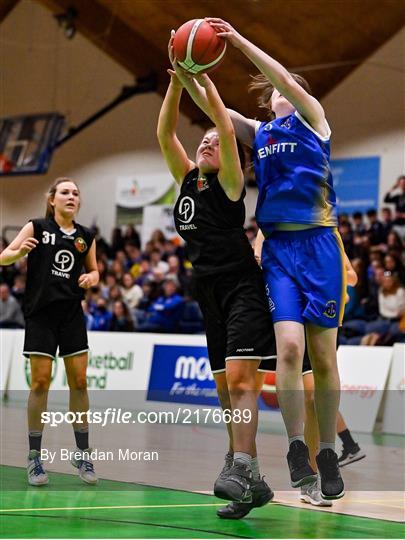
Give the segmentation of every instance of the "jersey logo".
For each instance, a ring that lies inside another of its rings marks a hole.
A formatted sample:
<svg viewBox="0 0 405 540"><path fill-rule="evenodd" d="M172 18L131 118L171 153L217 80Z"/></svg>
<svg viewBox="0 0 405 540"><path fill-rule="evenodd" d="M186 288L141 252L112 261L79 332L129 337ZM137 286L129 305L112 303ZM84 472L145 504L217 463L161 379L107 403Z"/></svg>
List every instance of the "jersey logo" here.
<svg viewBox="0 0 405 540"><path fill-rule="evenodd" d="M208 181L204 176L200 176L202 177L198 177L197 182L197 188L199 192L200 192L209 188Z"/></svg>
<svg viewBox="0 0 405 540"><path fill-rule="evenodd" d="M291 117L289 117L279 126L287 129L291 129L292 126L291 121Z"/></svg>
<svg viewBox="0 0 405 540"><path fill-rule="evenodd" d="M179 210L178 208L179 213L182 217L177 218L183 223L188 223L193 219L195 210L195 203L193 199L190 197L186 196L181 199L181 200L179 204Z"/></svg>
<svg viewBox="0 0 405 540"><path fill-rule="evenodd" d="M84 253L87 249L87 245L85 241L82 237L75 238L74 245L76 248L80 253Z"/></svg>
<svg viewBox="0 0 405 540"><path fill-rule="evenodd" d="M268 284L266 284L265 288L266 294L268 301L269 311L272 312L275 310L275 304L273 300L270 295L270 289Z"/></svg>
<svg viewBox="0 0 405 540"><path fill-rule="evenodd" d="M337 304L335 300L331 300L326 303L325 309L326 310L322 313L329 318L335 318L337 313Z"/></svg>
<svg viewBox="0 0 405 540"><path fill-rule="evenodd" d="M70 274L67 273L73 268L74 264L74 256L70 251L66 250L61 250L56 253L55 258L53 265L54 269L52 269L52 274L60 277L64 277L68 279L70 278Z"/></svg>

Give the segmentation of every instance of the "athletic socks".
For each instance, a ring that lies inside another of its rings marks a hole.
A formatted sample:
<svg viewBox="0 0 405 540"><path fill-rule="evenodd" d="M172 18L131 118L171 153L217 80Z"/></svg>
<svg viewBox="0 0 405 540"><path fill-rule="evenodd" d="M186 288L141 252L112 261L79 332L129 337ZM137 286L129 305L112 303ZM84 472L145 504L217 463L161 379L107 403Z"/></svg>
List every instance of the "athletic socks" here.
<svg viewBox="0 0 405 540"><path fill-rule="evenodd" d="M35 450L39 452L41 451L42 433L41 431L29 431L29 450Z"/></svg>
<svg viewBox="0 0 405 540"><path fill-rule="evenodd" d="M251 469L252 465L252 458L249 454L242 452L234 452L234 464L240 463L246 466L250 469Z"/></svg>
<svg viewBox="0 0 405 540"><path fill-rule="evenodd" d="M338 433L338 435L342 442L344 448L352 448L356 446L356 442L353 439L349 430L350 429L345 429L345 430Z"/></svg>
<svg viewBox="0 0 405 540"><path fill-rule="evenodd" d="M253 480L260 480L260 474L258 458L256 457L255 457L251 459L251 467Z"/></svg>
<svg viewBox="0 0 405 540"><path fill-rule="evenodd" d="M295 441L300 441L305 444L304 437L303 435L299 435L297 436L289 437L288 440L289 446Z"/></svg>
<svg viewBox="0 0 405 540"><path fill-rule="evenodd" d="M88 427L83 427L78 430L74 430L74 432L76 443L77 448L81 450L87 450L89 447L89 431Z"/></svg>
<svg viewBox="0 0 405 540"><path fill-rule="evenodd" d="M323 451L321 450L329 449L335 452L335 444L334 442L330 443L324 442L320 442L319 448L319 452Z"/></svg>

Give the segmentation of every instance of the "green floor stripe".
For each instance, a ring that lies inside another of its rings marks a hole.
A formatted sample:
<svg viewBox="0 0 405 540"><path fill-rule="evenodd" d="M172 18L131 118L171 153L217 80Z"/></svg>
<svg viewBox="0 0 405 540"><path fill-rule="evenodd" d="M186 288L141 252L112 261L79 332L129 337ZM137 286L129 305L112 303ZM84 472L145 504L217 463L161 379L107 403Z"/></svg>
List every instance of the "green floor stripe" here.
<svg viewBox="0 0 405 540"><path fill-rule="evenodd" d="M273 504L254 510L245 520L231 521L217 519L215 512L219 500L211 496L153 487L104 480L97 486L87 486L81 483L77 476L55 473L50 473L51 485L40 488L26 487L25 469L2 466L0 470L2 491L1 500L1 537L16 538L208 538L404 538L404 526L399 523L308 510ZM34 509L27 511L10 512L12 509ZM63 508L63 510L46 510L46 508ZM142 506L142 508L125 508L129 506ZM16 490L10 490L10 485L14 486ZM113 506L122 508L107 508Z"/></svg>

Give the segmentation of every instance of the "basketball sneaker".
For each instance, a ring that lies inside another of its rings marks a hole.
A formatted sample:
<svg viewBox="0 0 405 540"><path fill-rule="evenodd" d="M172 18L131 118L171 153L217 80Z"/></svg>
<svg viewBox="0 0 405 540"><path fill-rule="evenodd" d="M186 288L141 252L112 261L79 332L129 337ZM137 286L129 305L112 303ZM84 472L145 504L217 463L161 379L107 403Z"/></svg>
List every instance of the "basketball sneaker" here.
<svg viewBox="0 0 405 540"><path fill-rule="evenodd" d="M343 447L342 452L338 460L339 466L342 467L349 464L360 460L366 457L364 450L363 452L356 442L355 446L349 448Z"/></svg>
<svg viewBox="0 0 405 540"><path fill-rule="evenodd" d="M318 480L313 483L301 487L300 500L315 506L329 507L332 506L332 502L329 500L325 500L322 495L319 485Z"/></svg>
<svg viewBox="0 0 405 540"><path fill-rule="evenodd" d="M309 452L307 446L301 440L298 440L291 442L287 456L288 465L290 470L291 486L295 488L300 487L306 484L311 484L317 479L317 475L309 463Z"/></svg>
<svg viewBox="0 0 405 540"><path fill-rule="evenodd" d="M339 499L344 496L344 484L340 473L337 454L331 449L327 448L320 451L316 457L316 461L318 466L321 483L321 493L323 498L327 500Z"/></svg>
<svg viewBox="0 0 405 540"><path fill-rule="evenodd" d="M85 450L76 449L76 454L80 453L80 458L74 458L71 460L71 464L78 469L78 473L81 479L86 483L95 485L99 481L94 470L94 466L90 456L92 450L93 449L89 448Z"/></svg>
<svg viewBox="0 0 405 540"><path fill-rule="evenodd" d="M251 481L252 483L252 472L249 467L242 463L234 462L231 468L223 474L219 476L214 485L214 494L219 498L239 502L252 502Z"/></svg>
<svg viewBox="0 0 405 540"><path fill-rule="evenodd" d="M274 493L264 480L264 478L257 480L252 480L251 484L252 500L250 503L230 502L228 505L217 510L217 515L223 519L240 519L244 517L254 508L261 507L263 506L273 499Z"/></svg>
<svg viewBox="0 0 405 540"><path fill-rule="evenodd" d="M232 455L228 453L225 456L225 462L223 468L220 473L219 476L219 477L226 476L227 472L230 470L233 465L233 455Z"/></svg>
<svg viewBox="0 0 405 540"><path fill-rule="evenodd" d="M49 480L48 476L43 467L42 462L40 458L40 452L36 450L30 450L28 457L27 472L28 481L30 485L36 486L40 486L48 484Z"/></svg>

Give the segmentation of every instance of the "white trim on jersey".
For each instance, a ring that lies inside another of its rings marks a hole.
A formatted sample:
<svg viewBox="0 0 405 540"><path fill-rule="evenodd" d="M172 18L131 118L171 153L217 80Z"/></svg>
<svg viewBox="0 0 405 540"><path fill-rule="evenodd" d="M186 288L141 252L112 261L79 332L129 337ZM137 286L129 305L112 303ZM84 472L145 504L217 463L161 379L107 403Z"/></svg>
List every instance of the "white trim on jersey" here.
<svg viewBox="0 0 405 540"><path fill-rule="evenodd" d="M226 356L225 361L232 360L261 360L273 358L276 358L276 356L272 357L273 356L262 357L264 356L258 356L254 355L256 356L233 356L227 357Z"/></svg>
<svg viewBox="0 0 405 540"><path fill-rule="evenodd" d="M53 356L47 353L36 351L23 351L23 355L35 355L44 356L48 357L52 359L55 359L55 356Z"/></svg>
<svg viewBox="0 0 405 540"><path fill-rule="evenodd" d="M326 120L325 121L327 127L328 133L326 136L323 136L318 133L305 119L300 113L296 110L294 114L301 122L320 139L325 142L329 140L331 135L331 130Z"/></svg>
<svg viewBox="0 0 405 540"><path fill-rule="evenodd" d="M66 358L76 355L86 352L90 351L89 350L89 348L82 350L74 352L75 353L71 353L67 355L62 355L63 358Z"/></svg>
<svg viewBox="0 0 405 540"><path fill-rule="evenodd" d="M77 229L75 227L73 230L69 231L64 230L62 227L58 227L60 228L58 229L66 235L71 236L75 233Z"/></svg>
<svg viewBox="0 0 405 540"><path fill-rule="evenodd" d="M212 374L224 373L226 371L224 367L223 369L213 370L211 370Z"/></svg>

